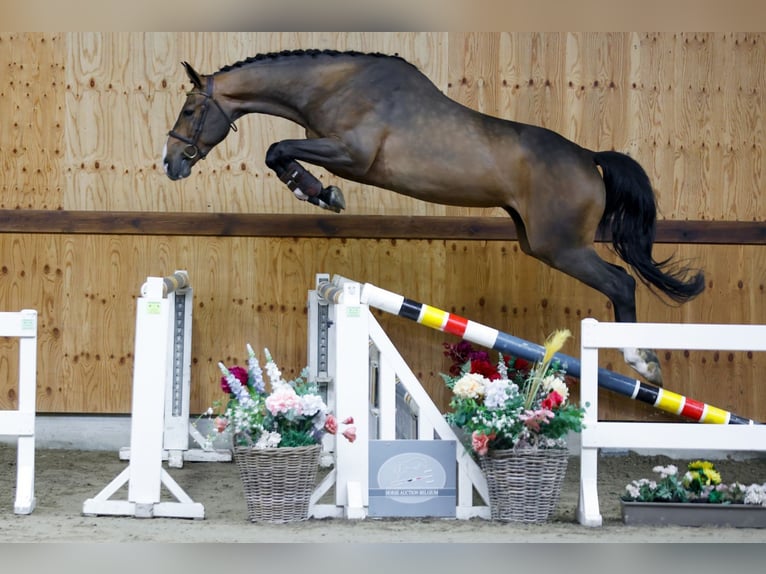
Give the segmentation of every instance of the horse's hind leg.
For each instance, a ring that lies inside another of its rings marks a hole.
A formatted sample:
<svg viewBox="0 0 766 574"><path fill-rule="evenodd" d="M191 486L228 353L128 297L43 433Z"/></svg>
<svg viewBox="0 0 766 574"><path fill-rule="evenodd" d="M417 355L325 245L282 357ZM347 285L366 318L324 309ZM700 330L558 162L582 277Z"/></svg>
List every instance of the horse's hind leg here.
<svg viewBox="0 0 766 574"><path fill-rule="evenodd" d="M635 280L622 267L611 264L601 259L592 247L581 247L576 249L571 249L555 254L550 262L552 266L580 280L606 295L613 304L615 320L619 322L636 322L635 297ZM623 348L622 352L626 363L652 383L662 386L662 375L658 357L654 351L647 349Z"/></svg>
<svg viewBox="0 0 766 574"><path fill-rule="evenodd" d="M339 212L346 207L342 192L335 186L324 187L320 181L312 174L296 161L295 154L290 152L295 151L290 140L272 144L266 155L266 163L298 198L328 210Z"/></svg>
<svg viewBox="0 0 766 574"><path fill-rule="evenodd" d="M547 241L537 241L530 238L523 222L513 210L508 209L517 226L520 245L524 252L577 279L607 296L612 303L616 322L636 322L635 293L636 282L622 267L608 263L599 256L591 245L577 245L577 241L566 241L566 233L551 232L546 235ZM659 361L654 351L647 349L622 349L626 363L652 383L662 386L662 375Z"/></svg>

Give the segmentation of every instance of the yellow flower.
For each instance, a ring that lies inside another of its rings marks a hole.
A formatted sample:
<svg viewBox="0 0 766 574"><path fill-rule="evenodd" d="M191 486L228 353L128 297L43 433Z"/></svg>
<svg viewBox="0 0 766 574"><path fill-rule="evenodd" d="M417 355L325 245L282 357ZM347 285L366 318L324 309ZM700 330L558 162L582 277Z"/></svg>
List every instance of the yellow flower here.
<svg viewBox="0 0 766 574"><path fill-rule="evenodd" d="M711 468L709 469L705 469L705 474L709 479L709 484L716 485L721 483L721 476L719 472Z"/></svg>
<svg viewBox="0 0 766 574"><path fill-rule="evenodd" d="M571 336L571 332L567 329L555 331L546 341L544 345L545 349L545 353L542 362L547 364L561 348L566 341Z"/></svg>
<svg viewBox="0 0 766 574"><path fill-rule="evenodd" d="M697 470L695 469L705 470L714 469L714 465L712 462L708 461L697 460L689 463L687 468L690 470Z"/></svg>

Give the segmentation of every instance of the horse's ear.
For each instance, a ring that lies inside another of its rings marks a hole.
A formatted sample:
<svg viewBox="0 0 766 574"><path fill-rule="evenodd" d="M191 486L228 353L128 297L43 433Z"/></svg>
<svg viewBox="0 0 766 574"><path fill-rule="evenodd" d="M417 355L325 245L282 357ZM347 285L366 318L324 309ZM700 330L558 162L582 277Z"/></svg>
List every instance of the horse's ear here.
<svg viewBox="0 0 766 574"><path fill-rule="evenodd" d="M202 90L203 88L203 84L200 76L193 68L188 62L184 61L182 63L186 71L189 78L196 88Z"/></svg>

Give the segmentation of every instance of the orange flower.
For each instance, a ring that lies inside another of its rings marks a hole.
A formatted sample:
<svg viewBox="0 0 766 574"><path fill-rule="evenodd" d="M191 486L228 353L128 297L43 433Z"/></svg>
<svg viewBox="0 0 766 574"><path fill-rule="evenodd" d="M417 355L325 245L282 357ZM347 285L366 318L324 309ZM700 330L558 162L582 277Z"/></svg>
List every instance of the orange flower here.
<svg viewBox="0 0 766 574"><path fill-rule="evenodd" d="M482 456L487 455L488 449L488 444L490 440L490 436L484 434L477 431L472 432L472 447L476 453Z"/></svg>

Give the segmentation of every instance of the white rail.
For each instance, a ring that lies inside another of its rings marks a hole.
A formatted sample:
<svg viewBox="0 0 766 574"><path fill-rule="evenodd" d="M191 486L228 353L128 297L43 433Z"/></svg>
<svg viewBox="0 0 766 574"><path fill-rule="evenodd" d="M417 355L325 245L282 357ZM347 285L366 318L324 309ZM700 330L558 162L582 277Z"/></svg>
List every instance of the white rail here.
<svg viewBox="0 0 766 574"><path fill-rule="evenodd" d="M17 312L0 312L0 337L11 337L19 339L19 348L18 371L19 376L18 393L18 409L0 411L0 435L17 437L17 456L16 491L13 511L17 514L30 514L34 509L36 502L34 490L35 462L36 373L37 349L37 311L28 309Z"/></svg>
<svg viewBox="0 0 766 574"><path fill-rule="evenodd" d="M614 448L656 450L687 450L766 451L766 425L702 424L694 422L662 423L598 421L598 349L631 347L636 348L713 350L766 351L766 326L756 325L668 324L646 323L610 323L588 318L581 321L581 403L587 405L581 440L581 475L577 519L583 525L596 527L602 525L597 492L598 450L602 448Z"/></svg>

